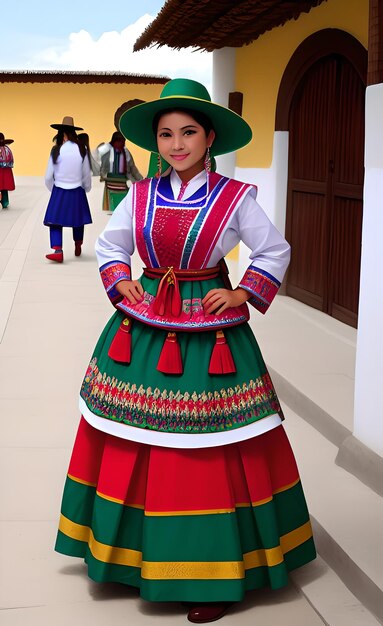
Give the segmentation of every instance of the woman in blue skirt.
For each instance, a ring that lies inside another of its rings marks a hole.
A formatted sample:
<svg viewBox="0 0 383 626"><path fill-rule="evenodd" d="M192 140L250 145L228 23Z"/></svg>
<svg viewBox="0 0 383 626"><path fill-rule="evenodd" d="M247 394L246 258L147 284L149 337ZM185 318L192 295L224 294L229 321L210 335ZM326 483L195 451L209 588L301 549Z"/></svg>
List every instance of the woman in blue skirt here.
<svg viewBox="0 0 383 626"><path fill-rule="evenodd" d="M84 225L92 223L92 219L86 194L91 188L91 171L85 148L80 144L75 130L84 130L74 125L73 117L65 116L61 124L54 124L50 126L58 131L55 139L55 145L51 151L45 176L45 183L51 194L43 224L49 226L50 232L50 244L53 252L46 255L47 260L63 263L62 227L71 227L73 231L73 237L75 244L75 256L80 256L84 235Z"/></svg>

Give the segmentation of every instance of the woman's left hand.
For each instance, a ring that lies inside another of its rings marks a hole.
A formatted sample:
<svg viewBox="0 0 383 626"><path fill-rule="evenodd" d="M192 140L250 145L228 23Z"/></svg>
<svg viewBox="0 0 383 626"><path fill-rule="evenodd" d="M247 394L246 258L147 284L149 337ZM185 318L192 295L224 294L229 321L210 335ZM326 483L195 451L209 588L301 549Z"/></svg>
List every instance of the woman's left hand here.
<svg viewBox="0 0 383 626"><path fill-rule="evenodd" d="M214 313L217 315L222 313L228 308L239 306L248 300L251 296L249 292L239 287L232 291L224 288L213 289L208 292L202 301L203 306L206 314L210 314Z"/></svg>

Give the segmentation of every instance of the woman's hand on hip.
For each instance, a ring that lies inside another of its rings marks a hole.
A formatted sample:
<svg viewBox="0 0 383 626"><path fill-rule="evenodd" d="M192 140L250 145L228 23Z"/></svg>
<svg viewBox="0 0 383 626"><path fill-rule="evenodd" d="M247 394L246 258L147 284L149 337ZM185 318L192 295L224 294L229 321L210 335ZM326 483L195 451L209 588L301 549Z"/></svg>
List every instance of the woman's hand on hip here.
<svg viewBox="0 0 383 626"><path fill-rule="evenodd" d="M239 306L248 300L252 294L239 287L234 290L230 290L223 288L219 288L210 290L203 299L202 303L206 314L214 314L218 315L224 312L228 308Z"/></svg>
<svg viewBox="0 0 383 626"><path fill-rule="evenodd" d="M117 291L122 295L127 298L130 304L135 304L139 302L143 299L143 295L144 291L141 283L137 280L129 281L131 280L122 280L117 283L116 286Z"/></svg>

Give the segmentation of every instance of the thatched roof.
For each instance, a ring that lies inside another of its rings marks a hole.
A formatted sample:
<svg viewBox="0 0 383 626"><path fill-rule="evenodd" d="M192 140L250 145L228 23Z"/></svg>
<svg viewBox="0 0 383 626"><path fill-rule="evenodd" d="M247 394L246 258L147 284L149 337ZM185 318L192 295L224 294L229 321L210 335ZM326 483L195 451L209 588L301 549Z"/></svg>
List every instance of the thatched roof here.
<svg viewBox="0 0 383 626"><path fill-rule="evenodd" d="M312 8L320 4L325 0L187 0L167 0L157 17L146 29L135 43L134 50L138 51L150 46L159 46L166 45L177 49L193 46L200 49L210 51L227 46L232 47L240 47L253 41L265 32L283 24L288 20L297 19L302 12L309 12Z"/></svg>
<svg viewBox="0 0 383 626"><path fill-rule="evenodd" d="M8 83L12 82L25 83L110 83L114 84L118 83L131 84L164 84L170 80L168 76L152 76L133 74L120 72L82 71L65 71L43 70L17 71L19 70L10 71L0 70L0 83Z"/></svg>

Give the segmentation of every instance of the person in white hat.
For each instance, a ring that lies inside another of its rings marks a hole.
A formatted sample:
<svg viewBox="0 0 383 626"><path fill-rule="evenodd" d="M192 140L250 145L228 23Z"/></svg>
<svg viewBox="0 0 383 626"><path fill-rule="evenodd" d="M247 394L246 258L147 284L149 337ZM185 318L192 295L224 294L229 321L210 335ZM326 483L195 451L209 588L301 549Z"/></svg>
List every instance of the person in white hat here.
<svg viewBox="0 0 383 626"><path fill-rule="evenodd" d="M71 227L73 231L73 237L75 245L75 256L80 256L84 235L84 225L92 223L90 210L86 194L91 188L91 171L85 147L79 143L76 130L84 130L74 125L73 117L65 116L62 123L50 124L58 132L54 139L55 145L51 151L45 175L45 183L51 194L44 218L44 225L48 226L50 231L50 244L53 252L46 255L47 259L61 264L64 260L62 227Z"/></svg>

